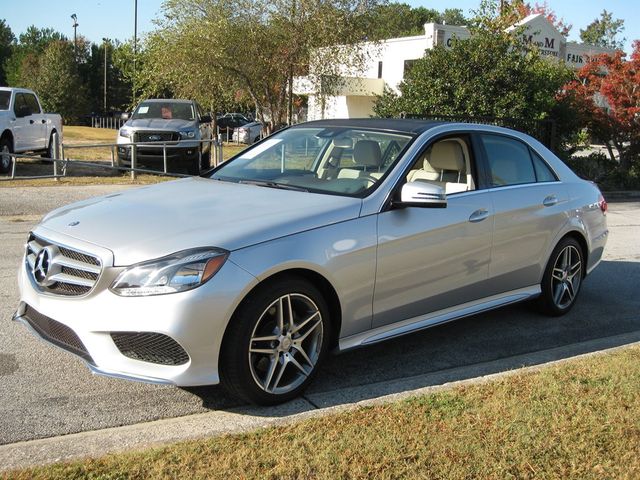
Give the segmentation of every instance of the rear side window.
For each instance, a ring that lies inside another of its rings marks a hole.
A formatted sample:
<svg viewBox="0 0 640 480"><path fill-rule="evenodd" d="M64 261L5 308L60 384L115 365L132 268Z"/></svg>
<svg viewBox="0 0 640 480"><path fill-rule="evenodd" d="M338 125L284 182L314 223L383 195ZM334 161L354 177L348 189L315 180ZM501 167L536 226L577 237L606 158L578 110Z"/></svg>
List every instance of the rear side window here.
<svg viewBox="0 0 640 480"><path fill-rule="evenodd" d="M39 105L37 100L34 94L28 94L28 93L24 95L26 102L32 114L36 114L41 113Z"/></svg>
<svg viewBox="0 0 640 480"><path fill-rule="evenodd" d="M490 174L491 187L495 187L531 183L536 183L536 175L528 146L521 142L510 138L494 135L484 134L480 135L487 157Z"/></svg>
<svg viewBox="0 0 640 480"><path fill-rule="evenodd" d="M531 152L532 157L536 175L538 182L549 182L558 181L556 176L545 161L535 152Z"/></svg>

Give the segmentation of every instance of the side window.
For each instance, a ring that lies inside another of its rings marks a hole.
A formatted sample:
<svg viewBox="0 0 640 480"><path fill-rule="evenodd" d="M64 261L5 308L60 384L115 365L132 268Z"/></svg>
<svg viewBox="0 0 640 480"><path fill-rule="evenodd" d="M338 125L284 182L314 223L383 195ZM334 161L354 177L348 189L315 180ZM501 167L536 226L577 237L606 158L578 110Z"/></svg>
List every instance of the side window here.
<svg viewBox="0 0 640 480"><path fill-rule="evenodd" d="M534 166L537 179L538 182L552 182L558 180L556 176L545 161L536 153L532 151L531 154L533 161Z"/></svg>
<svg viewBox="0 0 640 480"><path fill-rule="evenodd" d="M24 96L27 104L32 114L37 114L41 113L39 105L35 95L31 94L25 94Z"/></svg>
<svg viewBox="0 0 640 480"><path fill-rule="evenodd" d="M536 175L528 147L520 141L501 136L495 135L482 134L480 137L485 149L490 171L491 187L523 184L536 182Z"/></svg>
<svg viewBox="0 0 640 480"><path fill-rule="evenodd" d="M14 112L16 116L25 116L29 114L28 111L29 108L27 104L25 99L25 95L21 93L17 93L14 104Z"/></svg>
<svg viewBox="0 0 640 480"><path fill-rule="evenodd" d="M473 161L470 154L471 150L467 136L457 136L438 140L427 148L423 153L419 155L407 176L407 181L416 181L432 183L444 187L447 195L476 189L473 172Z"/></svg>

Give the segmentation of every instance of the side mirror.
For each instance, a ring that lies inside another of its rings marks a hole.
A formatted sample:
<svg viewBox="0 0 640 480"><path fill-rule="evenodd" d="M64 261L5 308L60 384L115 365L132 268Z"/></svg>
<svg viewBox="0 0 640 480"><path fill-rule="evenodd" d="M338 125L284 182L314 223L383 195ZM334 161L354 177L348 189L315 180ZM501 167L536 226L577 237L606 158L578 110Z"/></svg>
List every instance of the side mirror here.
<svg viewBox="0 0 640 480"><path fill-rule="evenodd" d="M400 194L400 201L394 201L394 205L401 206L407 206L429 208L445 208L447 204L445 189L443 187L430 183L417 181L415 182L407 182L402 186Z"/></svg>
<svg viewBox="0 0 640 480"><path fill-rule="evenodd" d="M128 112L124 112L122 113L121 114L121 120L126 121L130 118L131 114Z"/></svg>
<svg viewBox="0 0 640 480"><path fill-rule="evenodd" d="M209 115L203 115L200 119L200 123L208 123L212 122L212 117Z"/></svg>

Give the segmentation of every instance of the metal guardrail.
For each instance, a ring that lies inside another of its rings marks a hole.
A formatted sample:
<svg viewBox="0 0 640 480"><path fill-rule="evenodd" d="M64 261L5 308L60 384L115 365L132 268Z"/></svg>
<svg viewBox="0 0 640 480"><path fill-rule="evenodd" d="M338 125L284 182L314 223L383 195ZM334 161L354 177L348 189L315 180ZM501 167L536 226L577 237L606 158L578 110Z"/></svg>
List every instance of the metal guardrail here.
<svg viewBox="0 0 640 480"><path fill-rule="evenodd" d="M65 144L60 142L58 133L54 133L52 137L53 144L52 148L53 158L32 155L10 153L11 161L11 170L9 176L4 178L0 177L0 181L5 181L17 179L32 179L53 178L57 180L62 177L66 177L68 165L83 166L121 171L130 171L131 179L135 181L137 173L146 173L180 177L184 177L188 175L168 171L168 164L167 151L173 148L184 148L184 144L180 141L168 142L137 142L114 144L109 143L87 144ZM52 175L26 176L16 176L17 163L20 158L27 159L36 159L51 162L53 167ZM161 147L163 159L163 171L140 168L137 160L138 148L146 146ZM98 163L69 158L66 154L71 150L86 148L110 148L110 164ZM208 140L189 140L188 143L210 144L210 165L216 166L223 162L223 147L222 142L219 138ZM130 148L130 154L131 168L117 164L117 150L120 147ZM202 162L202 149L198 149L198 156L199 166Z"/></svg>
<svg viewBox="0 0 640 480"><path fill-rule="evenodd" d="M95 128L112 129L119 129L125 124L126 120L119 117L107 117L91 116L91 127Z"/></svg>

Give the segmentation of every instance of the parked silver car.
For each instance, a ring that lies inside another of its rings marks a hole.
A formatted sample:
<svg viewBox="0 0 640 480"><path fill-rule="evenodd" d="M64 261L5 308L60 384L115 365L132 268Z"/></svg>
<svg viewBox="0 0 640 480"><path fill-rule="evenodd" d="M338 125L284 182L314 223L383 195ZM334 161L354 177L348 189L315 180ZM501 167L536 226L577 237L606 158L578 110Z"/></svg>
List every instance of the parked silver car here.
<svg viewBox="0 0 640 480"><path fill-rule="evenodd" d="M251 122L238 127L233 130L232 138L234 142L239 143L250 144L258 142L261 138L263 125L259 122L255 121L256 122Z"/></svg>
<svg viewBox="0 0 640 480"><path fill-rule="evenodd" d="M581 180L540 142L518 132L491 126L416 121L365 119L310 122L283 130L240 153L205 176L178 180L83 201L51 212L30 234L19 276L21 298L16 317L45 339L82 357L94 372L124 378L184 386L221 383L241 398L270 405L296 396L311 382L327 352L368 345L500 306L534 298L544 313L561 316L573 307L585 276L599 264L607 238L606 203L594 184Z"/></svg>

